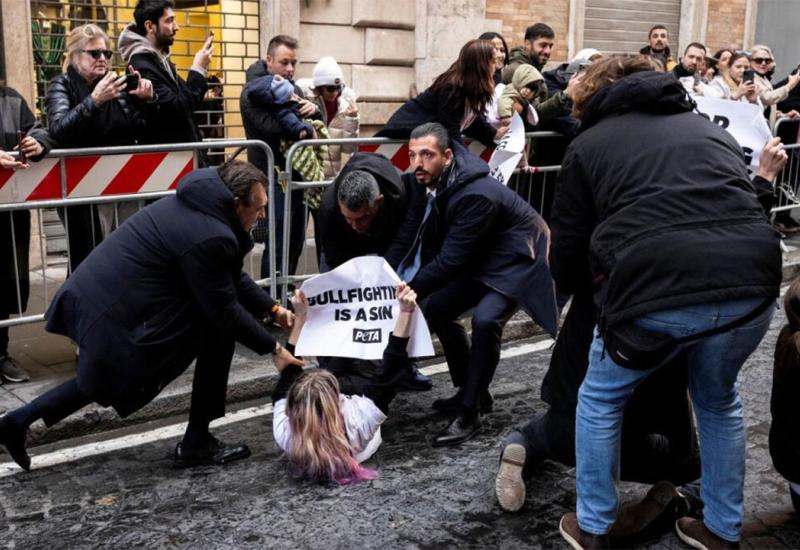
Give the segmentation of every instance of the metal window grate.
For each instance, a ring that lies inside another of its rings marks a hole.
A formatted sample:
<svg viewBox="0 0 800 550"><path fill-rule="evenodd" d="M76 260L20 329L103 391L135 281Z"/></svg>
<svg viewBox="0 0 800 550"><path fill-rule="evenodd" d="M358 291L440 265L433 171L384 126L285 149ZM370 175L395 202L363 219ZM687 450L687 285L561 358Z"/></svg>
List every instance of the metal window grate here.
<svg viewBox="0 0 800 550"><path fill-rule="evenodd" d="M197 121L206 138L233 138L244 137L238 98L245 81L245 69L259 58L259 0L177 0L176 18L180 28L173 46L171 58L184 78L192 62L194 54L212 30L215 35L214 57L209 70L210 92L201 110L196 113ZM95 23L110 35L115 53L111 64L118 73L124 70L121 59L116 52L116 39L123 29L133 21L133 10L138 0L31 0L32 30L36 85L36 108L46 123L43 103L48 81L60 73L67 33L74 27L88 23ZM211 151L212 155L222 156L223 151Z"/></svg>

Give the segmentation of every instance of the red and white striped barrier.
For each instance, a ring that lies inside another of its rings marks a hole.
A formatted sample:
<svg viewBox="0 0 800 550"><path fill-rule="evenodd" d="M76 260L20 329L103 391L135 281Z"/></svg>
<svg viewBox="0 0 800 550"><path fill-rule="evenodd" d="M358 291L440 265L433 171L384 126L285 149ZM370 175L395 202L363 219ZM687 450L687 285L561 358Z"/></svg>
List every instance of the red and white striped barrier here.
<svg viewBox="0 0 800 550"><path fill-rule="evenodd" d="M47 158L37 163L30 163L30 169L13 171L0 168L0 203L10 203L52 199L103 196L164 191L174 189L180 179L195 168L194 151L143 153L93 156L67 157L63 159L66 194L62 193L62 179L60 158Z"/></svg>
<svg viewBox="0 0 800 550"><path fill-rule="evenodd" d="M378 153L389 159L392 163L402 174L409 170L409 153L407 143L394 143L392 144L367 144L358 146L358 150L362 152ZM491 158L494 148L486 146L476 140L467 140L466 143L469 150L486 162Z"/></svg>

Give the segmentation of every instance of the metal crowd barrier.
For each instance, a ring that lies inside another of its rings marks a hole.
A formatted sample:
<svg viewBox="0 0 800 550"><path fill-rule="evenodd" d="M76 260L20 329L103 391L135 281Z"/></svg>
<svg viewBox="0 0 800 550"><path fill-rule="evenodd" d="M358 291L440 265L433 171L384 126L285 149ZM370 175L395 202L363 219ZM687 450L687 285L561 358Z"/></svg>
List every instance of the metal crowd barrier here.
<svg viewBox="0 0 800 550"><path fill-rule="evenodd" d="M93 187L91 168L104 161L106 170L117 168L121 171L126 162L116 156L123 155L158 153L193 152L192 168L197 168L197 151L208 149L208 142L184 143L66 149L54 149L38 163L45 163L49 160L58 159L52 167L45 166L34 172L35 163L31 163L31 169L16 171L12 176L0 174L0 213L27 210L40 210L82 205L114 205L114 226L119 224L119 204L131 201L144 201L174 194L174 189L166 190L172 180L160 186L165 190L121 193L103 195L89 194L92 190L82 191L75 184L89 180L87 187ZM274 168L274 155L268 145L260 140L215 140L213 146L223 148L237 148L232 159L248 146L263 149L268 161L267 179L269 243L270 249L270 277L255 281L262 286L269 286L272 297L277 297L275 249ZM38 223L39 243L41 250L41 274L46 308L50 300L47 272L47 247L45 241L43 220L40 214ZM18 310L22 309L20 274L18 270L16 242L13 216L9 216L11 230ZM0 328L43 321L45 314L21 315L0 321ZM67 247L67 270L69 270L71 253L69 245L69 218L65 208L64 219ZM37 182L26 182L26 173L30 170L30 175L47 172L42 184L37 187ZM113 178L109 187L124 186L124 176L120 173L118 178ZM80 160L74 161L69 168L67 160L84 157L92 161L83 166ZM153 169L151 176L157 180L162 164ZM13 186L26 189L24 196L14 190ZM54 194L61 197L37 199L37 196L50 196ZM12 201L1 202L9 196L16 196ZM147 180L144 187L151 187ZM42 186L48 189L40 193ZM94 225L93 211L91 224Z"/></svg>
<svg viewBox="0 0 800 550"><path fill-rule="evenodd" d="M276 279L281 289L281 301L286 302L289 284L301 282L317 274L288 275L289 267L292 206L291 193L330 185L334 180L326 180L309 182L292 180L292 161L298 150L304 147L327 145L399 145L406 144L408 140L381 138L346 138L342 139L309 139L296 142L287 150L285 169L279 176L285 194L282 241L282 248L280 276ZM524 171L517 170L516 177L509 182L509 187L521 194L529 203L539 196L535 194L539 187L554 186L560 165L534 166ZM526 133L527 144L531 145L535 139L561 137L560 133L540 131ZM541 212L546 196L543 188L541 191L541 200L531 205ZM395 153L397 149L389 149ZM532 156L535 160L535 151ZM383 153L379 148L378 153Z"/></svg>
<svg viewBox="0 0 800 550"><path fill-rule="evenodd" d="M800 207L800 144L796 143L784 146L789 157L787 163L778 177L775 184L775 188L777 197L776 205L771 209L773 213L795 209Z"/></svg>

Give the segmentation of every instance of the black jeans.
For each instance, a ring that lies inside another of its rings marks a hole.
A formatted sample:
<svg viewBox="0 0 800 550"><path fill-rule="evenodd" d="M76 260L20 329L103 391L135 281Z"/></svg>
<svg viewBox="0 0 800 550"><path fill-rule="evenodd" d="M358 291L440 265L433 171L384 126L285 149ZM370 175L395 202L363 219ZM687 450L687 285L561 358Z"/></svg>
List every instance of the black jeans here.
<svg viewBox="0 0 800 550"><path fill-rule="evenodd" d="M505 324L518 307L515 301L468 276L461 276L445 287L432 294L423 306L423 311L431 331L437 334L442 344L453 386L463 389L463 407L468 413L478 411L480 394L488 389L499 361L502 331ZM472 335L471 342L464 328L458 321L458 317L473 307L472 317Z"/></svg>

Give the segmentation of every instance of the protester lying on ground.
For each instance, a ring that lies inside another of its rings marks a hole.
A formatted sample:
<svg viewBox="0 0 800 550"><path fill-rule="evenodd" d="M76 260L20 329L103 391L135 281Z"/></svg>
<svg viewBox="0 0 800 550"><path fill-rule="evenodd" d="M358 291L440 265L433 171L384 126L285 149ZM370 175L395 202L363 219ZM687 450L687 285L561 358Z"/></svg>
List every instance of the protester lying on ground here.
<svg viewBox="0 0 800 550"><path fill-rule="evenodd" d="M75 27L68 35L62 73L50 81L45 98L45 107L50 133L60 148L72 148L135 145L139 143L145 131L145 112L155 108L150 102L154 97L152 83L130 67L128 73L137 84L135 88L128 90L126 83L127 75L118 75L110 70L111 44L105 32L98 25L88 24ZM115 226L138 210L138 204L128 202L116 208L112 205L103 206L79 205L58 209L59 217L67 230L70 270L74 271L92 250Z"/></svg>
<svg viewBox="0 0 800 550"><path fill-rule="evenodd" d="M581 118L582 131L567 150L556 195L551 256L554 277L561 291L571 292L591 283L600 314L590 352L587 372L578 394L576 414L576 464L577 512L564 515L559 526L563 537L575 548L602 547L615 520L618 508L619 444L623 412L633 390L681 349L687 350L689 385L700 437L703 521L682 517L675 526L680 538L697 548L737 544L741 534L746 442L742 408L736 385L737 373L768 330L781 280L781 255L778 235L770 226L748 173L741 147L728 132L693 112L694 105L674 76L656 72L652 59L639 56L614 56L589 67L575 98L574 112ZM699 176L679 168L695 157L712 167ZM648 140L654 134L666 139Z"/></svg>
<svg viewBox="0 0 800 550"><path fill-rule="evenodd" d="M29 263L31 218L29 210L17 210L10 212L0 212L0 321L8 319L11 314L22 314L26 309L30 290ZM7 170L25 170L30 166L29 161L39 161L53 146L51 138L37 121L26 102L16 90L5 86L0 80L0 117L2 130L0 136L0 167ZM9 353L9 327L0 327L0 384L7 382L12 383L29 381L29 375ZM19 150L21 157L15 159L5 151Z"/></svg>
<svg viewBox="0 0 800 550"><path fill-rule="evenodd" d="M756 83L753 72L750 68L749 58L743 53L735 53L730 57L728 67L721 70L721 75L715 77L709 86L704 87L704 95L718 98L751 103L761 105L760 95L762 87Z"/></svg>
<svg viewBox="0 0 800 550"><path fill-rule="evenodd" d="M555 336L558 315L554 289L548 266L549 231L545 222L519 195L490 176L487 164L471 153L459 141L451 140L442 124L428 123L415 128L409 140L409 158L412 172L402 176L413 184L406 218L385 258L396 270L401 279L408 282L426 301L423 311L431 331L437 334L443 346L455 392L452 397L434 401L433 408L451 416L448 425L434 440L434 446L459 445L475 435L482 426L480 415L492 410L492 402L489 387L500 358L500 345L503 328L510 317L521 307L543 328ZM468 336L458 318L472 309L472 336Z"/></svg>
<svg viewBox="0 0 800 550"><path fill-rule="evenodd" d="M273 395L273 435L276 442L302 477L317 481L334 481L340 484L347 484L377 477L377 473L360 465L374 454L382 442L380 426L387 418L389 404L396 394L395 383L403 376L408 364L407 348L413 313L416 307L416 294L408 285L401 283L396 290L400 310L396 324L383 355L382 367L365 387L363 395L342 395L336 376L323 369L305 371L297 364L276 365L280 373ZM295 322L286 347L292 354L306 319L308 310L308 302L301 290L292 299L295 311Z"/></svg>
<svg viewBox="0 0 800 550"><path fill-rule="evenodd" d="M496 129L487 122L484 116L487 107L492 101L494 89L495 48L490 40L469 40L461 49L458 58L449 69L437 77L432 85L415 98L408 101L395 112L376 136L401 139L408 139L413 129L427 122L437 122L443 125L451 139L461 141L462 134L476 139L485 145L492 146L507 132L509 126L502 126Z"/></svg>
<svg viewBox="0 0 800 550"><path fill-rule="evenodd" d="M781 330L776 344L771 401L771 411L772 419L769 435L769 447L774 467L789 483L789 492L796 514L800 516L800 421L800 402L797 397L800 393L800 279L796 279L789 288L784 299L784 310L788 321Z"/></svg>
<svg viewBox="0 0 800 550"><path fill-rule="evenodd" d="M0 440L16 463L28 471L31 462L24 445L29 426L40 418L49 427L91 403L112 407L124 418L150 402L195 361L189 421L183 438L175 448L173 465L180 468L198 465L222 465L251 455L245 444L227 445L209 433L209 422L224 415L228 376L237 340L260 355L272 353L277 366L297 361L267 330L265 321L278 321L285 329L291 326L293 315L278 304L242 270L243 259L253 246L250 230L265 214L267 177L250 163L234 160L220 167L195 170L180 180L176 193L144 208L103 241L62 285L45 314L47 331L68 337L80 347L76 376L0 418Z"/></svg>

